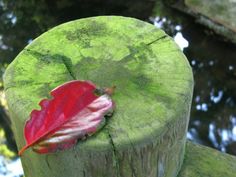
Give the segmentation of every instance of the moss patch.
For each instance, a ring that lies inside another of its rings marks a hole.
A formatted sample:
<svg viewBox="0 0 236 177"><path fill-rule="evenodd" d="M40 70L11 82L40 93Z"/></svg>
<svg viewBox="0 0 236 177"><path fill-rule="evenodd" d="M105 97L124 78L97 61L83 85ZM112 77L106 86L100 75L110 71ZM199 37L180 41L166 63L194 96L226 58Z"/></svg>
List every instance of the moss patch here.
<svg viewBox="0 0 236 177"><path fill-rule="evenodd" d="M210 148L188 142L187 144L185 157L183 165L179 174L178 177L221 177L225 176L230 177L235 177L236 173L236 157L226 154L220 152Z"/></svg>

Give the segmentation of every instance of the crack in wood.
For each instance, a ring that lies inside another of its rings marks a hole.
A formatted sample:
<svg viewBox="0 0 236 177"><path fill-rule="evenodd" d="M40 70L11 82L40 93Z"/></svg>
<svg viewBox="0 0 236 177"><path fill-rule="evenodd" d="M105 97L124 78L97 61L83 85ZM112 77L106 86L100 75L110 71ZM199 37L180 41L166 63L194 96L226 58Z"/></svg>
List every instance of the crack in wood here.
<svg viewBox="0 0 236 177"><path fill-rule="evenodd" d="M86 177L86 173L84 169L83 172L83 177Z"/></svg>
<svg viewBox="0 0 236 177"><path fill-rule="evenodd" d="M119 164L118 161L118 153L113 140L111 135L109 129L106 129L107 131L108 136L110 143L112 147L114 160L115 160L115 164L117 177L121 177Z"/></svg>
<svg viewBox="0 0 236 177"><path fill-rule="evenodd" d="M29 49L22 49L37 57L42 58L47 58L51 57L54 58L58 58L58 61L60 58L62 62L65 66L68 72L75 81L76 79L76 77L71 68L71 59L64 55L58 54L54 54L52 55L47 53L45 54ZM47 52L49 52L48 50Z"/></svg>
<svg viewBox="0 0 236 177"><path fill-rule="evenodd" d="M49 169L52 170L51 167L49 163L48 156L46 156L46 163Z"/></svg>
<svg viewBox="0 0 236 177"><path fill-rule="evenodd" d="M61 58L63 63L64 63L65 66L68 72L75 81L76 79L76 77L71 68L69 62L68 64L68 60L65 60L68 58L63 58L65 57Z"/></svg>
<svg viewBox="0 0 236 177"><path fill-rule="evenodd" d="M117 62L122 63L128 63L126 62L130 61L132 55L133 57L135 54L139 54L141 52L145 49L146 49L151 45L157 42L158 41L159 41L168 37L168 35L165 35L152 41L146 44L144 44L141 46L137 47L134 51L135 52L132 52L125 56L120 60Z"/></svg>
<svg viewBox="0 0 236 177"><path fill-rule="evenodd" d="M160 40L164 39L168 37L169 36L165 35L161 37L150 42L146 44L147 46L152 44Z"/></svg>

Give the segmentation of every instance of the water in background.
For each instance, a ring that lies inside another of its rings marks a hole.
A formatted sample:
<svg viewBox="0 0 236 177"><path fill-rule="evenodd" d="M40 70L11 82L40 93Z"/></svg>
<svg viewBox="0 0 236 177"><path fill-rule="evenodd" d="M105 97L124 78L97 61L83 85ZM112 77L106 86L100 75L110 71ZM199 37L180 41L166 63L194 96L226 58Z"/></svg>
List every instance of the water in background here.
<svg viewBox="0 0 236 177"><path fill-rule="evenodd" d="M217 149L221 151L236 155L236 73L236 45L223 40L225 40L222 36L218 36L208 29L195 23L193 18L188 17L178 12L168 9L163 10L160 5L156 10L158 15L150 17L150 21L156 26L165 30L169 35L173 37L176 42L186 55L193 70L194 78L195 82L194 91L190 121L187 137L191 140Z"/></svg>
<svg viewBox="0 0 236 177"><path fill-rule="evenodd" d="M0 74L1 76L7 66L22 49L36 37L52 27L67 21L84 17L109 14L135 17L149 22L153 24L158 28L164 29L169 35L173 37L188 58L193 70L195 82L195 86L189 128L187 136L190 140L236 155L236 61L236 46L228 42L224 42L224 38L216 35L210 30L194 23L194 19L186 16L178 12L165 7L161 4L143 0L127 1L121 0L114 3L97 0L93 3L81 0L75 1L70 0L66 1L62 0L45 2L40 0L25 1L21 0L15 1L11 0L7 1L0 0ZM7 118L7 106L4 98L2 81L0 78L0 164L0 176L15 177L21 176L23 173L19 159L16 155L16 149L9 126L9 121ZM78 5L81 1L84 5Z"/></svg>

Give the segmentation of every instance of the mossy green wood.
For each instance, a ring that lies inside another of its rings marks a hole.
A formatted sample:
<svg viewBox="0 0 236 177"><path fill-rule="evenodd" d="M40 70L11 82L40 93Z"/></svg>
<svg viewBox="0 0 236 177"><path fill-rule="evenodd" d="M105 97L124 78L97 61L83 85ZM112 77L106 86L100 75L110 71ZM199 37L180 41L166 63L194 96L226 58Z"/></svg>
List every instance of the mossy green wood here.
<svg viewBox="0 0 236 177"><path fill-rule="evenodd" d="M186 152L184 162L178 177L235 177L236 175L236 157L226 154L220 152L211 148L195 144L191 143L193 142L188 142L186 148Z"/></svg>
<svg viewBox="0 0 236 177"><path fill-rule="evenodd" d="M214 22L221 24L236 33L236 22L235 18L236 16L236 12L235 5L236 1L232 0L223 0L225 1L219 0L213 0L209 1L203 0L186 0L184 1L187 7L188 7L197 13L199 13L207 17L213 21Z"/></svg>
<svg viewBox="0 0 236 177"><path fill-rule="evenodd" d="M164 177L175 177L181 166L183 158L188 121L192 95L193 83L192 72L187 60L174 41L161 30L149 24L136 19L113 16L101 16L73 21L56 27L40 36L24 49L9 66L4 76L4 85L16 139L19 149L25 144L23 133L24 124L33 109L39 109L38 102L45 97L50 97L49 92L55 87L67 81L76 79L81 80L90 80L102 87L116 85L117 89L113 97L116 103L116 110L113 116L108 121L106 126L99 132L85 141L81 141L72 149L53 154L41 155L35 153L29 149L21 157L26 177L64 176L77 177Z"/></svg>

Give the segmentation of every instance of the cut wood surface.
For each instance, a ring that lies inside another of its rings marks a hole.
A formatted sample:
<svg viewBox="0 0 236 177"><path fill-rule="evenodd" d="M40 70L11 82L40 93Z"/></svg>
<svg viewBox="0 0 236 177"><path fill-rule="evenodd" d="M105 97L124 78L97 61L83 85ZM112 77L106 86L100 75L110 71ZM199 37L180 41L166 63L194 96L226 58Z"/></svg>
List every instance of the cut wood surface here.
<svg viewBox="0 0 236 177"><path fill-rule="evenodd" d="M4 85L15 136L19 150L25 145L23 130L25 122L29 117L30 112L34 109L40 109L38 104L41 99L50 97L49 93L53 88L70 80L89 80L102 87L117 86L113 99L116 103L116 111L102 130L84 141L79 141L75 148L54 154L40 155L29 149L21 157L26 177L131 177L175 177L180 169L184 155L187 128L192 97L193 81L191 68L186 58L174 41L161 30L150 24L135 19L115 16L103 16L83 19L63 24L54 28L40 36L24 49L9 66L4 76Z"/></svg>
<svg viewBox="0 0 236 177"><path fill-rule="evenodd" d="M236 157L225 153L220 152L214 149L200 145L195 144L191 142L188 142L186 148L185 158L179 174L178 177L235 177L236 175Z"/></svg>

